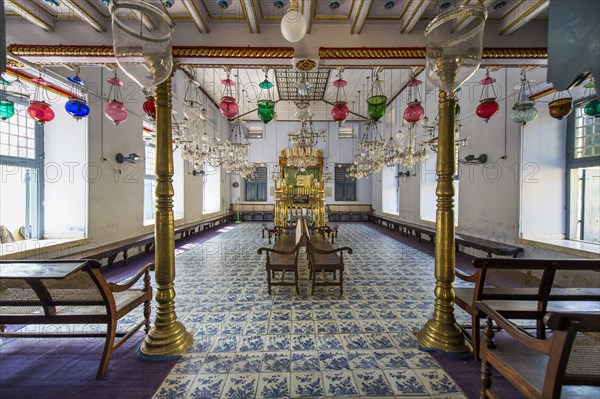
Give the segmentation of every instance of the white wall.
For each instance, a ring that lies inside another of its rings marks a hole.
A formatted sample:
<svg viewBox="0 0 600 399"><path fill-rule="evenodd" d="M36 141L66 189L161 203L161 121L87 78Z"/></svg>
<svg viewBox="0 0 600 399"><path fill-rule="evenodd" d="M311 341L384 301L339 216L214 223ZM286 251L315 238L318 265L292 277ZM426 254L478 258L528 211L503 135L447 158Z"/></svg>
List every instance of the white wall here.
<svg viewBox="0 0 600 399"><path fill-rule="evenodd" d="M298 129L300 121L279 121L266 124L259 122L248 122L248 126L259 125L264 127L263 139L254 139L250 140L251 145L248 159L252 162L265 162L268 168L269 177L267 202L273 203L273 183L270 179L271 173L278 163L280 151L289 146L288 134ZM338 139L338 124L333 122L314 122L313 127L315 132L325 129L328 133L328 138L324 143L321 139L317 148L321 150L324 158L324 164L329 166L330 171L334 173L335 163L352 163L360 137L361 124L354 122L347 122L344 127L352 126L355 130L355 137L351 139ZM357 202L368 204L372 202L371 178L357 181ZM231 179L240 183L240 188L231 188L231 204L239 198L242 203L244 199L244 180L236 175L232 175ZM325 186L331 189L325 191L332 194L326 196L326 203L334 203L333 181Z"/></svg>
<svg viewBox="0 0 600 399"><path fill-rule="evenodd" d="M64 111L65 98L56 98L56 102L51 103L55 114L55 119L44 126L44 238L83 238L86 234L88 207L87 182L88 172L87 168L88 122L87 117L77 121Z"/></svg>

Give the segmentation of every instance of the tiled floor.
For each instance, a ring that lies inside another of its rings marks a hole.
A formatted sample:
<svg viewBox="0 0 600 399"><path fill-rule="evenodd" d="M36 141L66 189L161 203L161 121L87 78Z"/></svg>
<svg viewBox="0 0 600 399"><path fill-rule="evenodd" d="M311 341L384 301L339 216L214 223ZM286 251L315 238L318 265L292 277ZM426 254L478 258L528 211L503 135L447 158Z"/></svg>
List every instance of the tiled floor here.
<svg viewBox="0 0 600 399"><path fill-rule="evenodd" d="M344 257L346 265L344 295L340 296L338 287L318 288L314 296L308 295L308 275L305 258L301 256L301 293L297 295L288 287L275 287L271 297L267 292L264 259L256 253L258 247L268 245L261 236L259 223L244 223L226 227L228 231L194 248L193 244L177 256L176 299L178 317L194 335L194 346L180 360L155 395L155 399L172 398L218 398L359 397L464 398L459 388L429 354L419 351L413 335L427 320L433 307L433 258L360 224L341 224L336 246L350 245L355 254Z"/></svg>

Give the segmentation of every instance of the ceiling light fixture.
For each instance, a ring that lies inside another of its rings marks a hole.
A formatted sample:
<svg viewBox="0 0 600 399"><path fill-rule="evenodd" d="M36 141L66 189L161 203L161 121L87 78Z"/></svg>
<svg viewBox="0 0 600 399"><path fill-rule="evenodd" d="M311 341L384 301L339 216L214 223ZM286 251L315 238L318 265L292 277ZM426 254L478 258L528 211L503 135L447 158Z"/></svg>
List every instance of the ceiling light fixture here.
<svg viewBox="0 0 600 399"><path fill-rule="evenodd" d="M173 64L172 55L172 37L174 25L160 1L156 0L113 0L110 6L110 11L112 19L113 43L114 54L117 62L124 72L143 88L148 90L170 78ZM143 22L146 18L154 29L149 29ZM140 15L140 19L132 19L131 14Z"/></svg>
<svg viewBox="0 0 600 399"><path fill-rule="evenodd" d="M286 13L283 17L281 23L281 30L282 34L287 41L294 43L303 39L307 30L307 22L300 9L297 0L291 0L290 5Z"/></svg>

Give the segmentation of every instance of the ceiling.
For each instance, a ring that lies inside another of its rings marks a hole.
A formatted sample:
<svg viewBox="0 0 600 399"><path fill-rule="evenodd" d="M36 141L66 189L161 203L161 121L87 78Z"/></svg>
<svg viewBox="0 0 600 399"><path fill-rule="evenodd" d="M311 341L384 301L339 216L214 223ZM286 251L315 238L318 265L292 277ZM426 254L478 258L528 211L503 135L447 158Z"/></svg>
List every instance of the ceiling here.
<svg viewBox="0 0 600 399"><path fill-rule="evenodd" d="M369 96L376 70L382 82L381 87L389 102L401 93L413 75L423 70L424 26L443 10L477 1L482 2L487 8L489 16L486 26L486 49L526 47L545 49L548 0L297 0L308 23L308 33L302 41L293 44L284 40L279 29L280 21L290 2L283 0L284 7L277 9L278 2L273 0L229 0L227 9L217 7L217 0L175 0L168 12L175 24L173 44L180 47L178 55L174 53L175 61L200 84L203 98L217 104L225 93L221 80L226 78L229 69L231 79L237 82L233 92L245 120L257 119L256 100L268 94L257 85L267 77L275 85L271 95L277 103L276 109L279 120L295 120L296 102L307 98L298 94L298 82L304 78L310 88L308 99L312 100L311 109L315 120L330 120L330 112L338 91L331 85L340 72L348 84L338 99L345 97L351 112L348 120L362 120L366 113L365 99ZM5 0L8 58L46 66L59 65L63 66L106 65L114 67L109 9L102 0ZM489 65L506 65L525 64L529 61L494 54L484 61ZM74 51L62 51L66 46L81 46L88 52L82 55ZM314 62L310 68L298 68L299 62ZM545 59L534 60L535 65L545 64Z"/></svg>

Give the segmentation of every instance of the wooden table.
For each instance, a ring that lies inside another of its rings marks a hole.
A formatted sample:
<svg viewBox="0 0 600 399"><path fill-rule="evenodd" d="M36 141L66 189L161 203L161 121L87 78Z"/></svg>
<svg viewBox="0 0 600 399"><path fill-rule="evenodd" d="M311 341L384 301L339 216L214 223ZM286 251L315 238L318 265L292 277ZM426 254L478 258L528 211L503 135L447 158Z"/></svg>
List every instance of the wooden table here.
<svg viewBox="0 0 600 399"><path fill-rule="evenodd" d="M38 262L24 263L0 263L0 278L7 279L63 279L72 274L78 271L85 266L87 262L75 261L70 261L68 262L42 263Z"/></svg>

